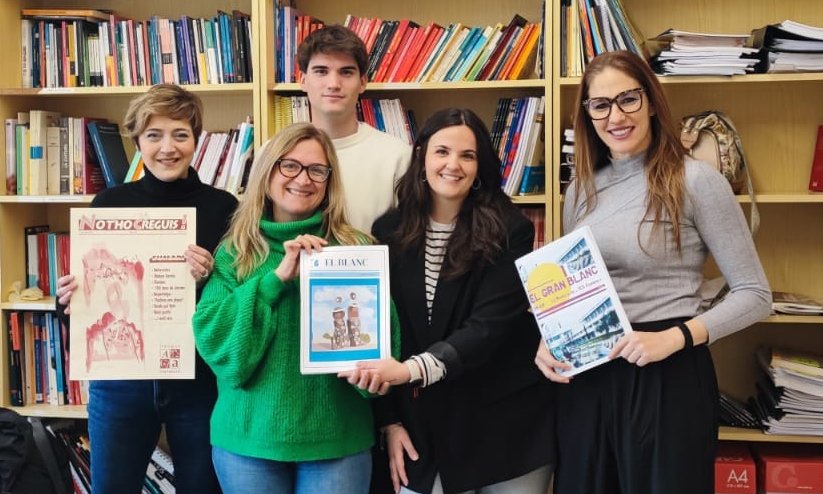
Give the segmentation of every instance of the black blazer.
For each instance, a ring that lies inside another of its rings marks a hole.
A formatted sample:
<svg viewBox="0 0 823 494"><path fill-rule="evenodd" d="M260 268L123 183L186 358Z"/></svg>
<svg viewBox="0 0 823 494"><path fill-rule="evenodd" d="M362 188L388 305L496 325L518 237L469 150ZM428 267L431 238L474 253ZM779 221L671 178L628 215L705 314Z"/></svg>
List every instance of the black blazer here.
<svg viewBox="0 0 823 494"><path fill-rule="evenodd" d="M457 279L439 279L433 303L431 327L428 323L424 283L424 251L400 254L391 251L391 293L401 321L401 360L428 350L446 364L447 374L445 379L426 388L400 386L374 404L378 426L402 422L422 459L418 463L406 458L405 466L411 490L430 493L435 474L439 472L445 493L466 491L517 477L555 461L555 452L553 387L537 369L534 360L539 341L539 332L533 317L527 311L528 303L513 261L532 250L534 227L515 206L506 209L505 223L508 228L507 244L492 264L479 264ZM399 212L393 209L375 222L372 233L383 243L388 243L399 222Z"/></svg>

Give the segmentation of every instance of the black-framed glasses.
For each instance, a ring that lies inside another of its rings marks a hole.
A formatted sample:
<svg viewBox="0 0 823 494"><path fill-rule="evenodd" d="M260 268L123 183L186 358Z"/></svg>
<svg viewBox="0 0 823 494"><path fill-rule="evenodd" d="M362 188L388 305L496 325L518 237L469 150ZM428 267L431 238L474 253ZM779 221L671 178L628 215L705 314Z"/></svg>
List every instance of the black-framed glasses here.
<svg viewBox="0 0 823 494"><path fill-rule="evenodd" d="M306 165L296 160L288 158L281 158L275 162L281 174L288 178L295 178L305 170L309 179L314 182L322 183L327 181L331 173L331 167L326 165L316 164L318 163Z"/></svg>
<svg viewBox="0 0 823 494"><path fill-rule="evenodd" d="M591 119L596 120L600 120L608 118L611 113L613 105L616 103L619 109L624 113L633 113L639 111L642 107L643 96L644 88L634 88L622 92L613 98L602 97L585 99L582 103Z"/></svg>

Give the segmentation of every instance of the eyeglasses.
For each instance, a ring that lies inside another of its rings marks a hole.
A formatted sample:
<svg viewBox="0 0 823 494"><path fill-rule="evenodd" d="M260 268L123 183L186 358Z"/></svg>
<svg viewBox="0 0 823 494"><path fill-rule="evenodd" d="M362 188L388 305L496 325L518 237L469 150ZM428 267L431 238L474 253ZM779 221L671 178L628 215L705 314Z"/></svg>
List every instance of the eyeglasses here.
<svg viewBox="0 0 823 494"><path fill-rule="evenodd" d="M326 165L318 164L313 164L305 165L296 160L287 158L281 158L275 162L281 174L288 178L296 178L305 170L309 179L314 182L318 183L322 183L327 181L331 173L331 167Z"/></svg>
<svg viewBox="0 0 823 494"><path fill-rule="evenodd" d="M581 103L592 120L601 120L609 117L614 103L616 103L619 109L624 113L633 113L639 111L642 107L642 99L643 88L637 88L624 91L613 98L602 97L586 99Z"/></svg>

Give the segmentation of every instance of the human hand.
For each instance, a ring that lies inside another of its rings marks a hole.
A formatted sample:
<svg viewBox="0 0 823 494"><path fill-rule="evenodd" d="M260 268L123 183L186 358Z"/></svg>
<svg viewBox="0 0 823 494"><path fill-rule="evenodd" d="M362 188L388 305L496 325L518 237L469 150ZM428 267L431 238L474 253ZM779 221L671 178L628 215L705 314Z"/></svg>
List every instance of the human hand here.
<svg viewBox="0 0 823 494"><path fill-rule="evenodd" d="M674 327L664 331L656 332L631 331L620 338L612 349L609 355L610 359L621 357L630 363L641 367L651 363L663 360L682 348L684 341L683 335L678 328Z"/></svg>
<svg viewBox="0 0 823 494"><path fill-rule="evenodd" d="M198 284L203 283L209 276L213 270L214 266L214 259L212 255L208 250L193 244L188 246L185 252L185 257L190 269L190 272Z"/></svg>
<svg viewBox="0 0 823 494"><path fill-rule="evenodd" d="M382 380L395 386L407 383L411 380L411 375L408 368L405 364L391 358L369 361L362 361L357 363L357 368L360 370L374 373L380 376Z"/></svg>
<svg viewBox="0 0 823 494"><path fill-rule="evenodd" d="M544 342L542 341L538 344L538 348L535 359L535 364L548 379L554 382L561 383L569 383L571 378L559 374L559 371L566 371L574 368L568 363L559 361L555 359Z"/></svg>
<svg viewBox="0 0 823 494"><path fill-rule="evenodd" d="M400 424L392 424L383 428L383 431L386 436L386 440L389 462L390 474L394 490L396 493L400 491L401 482L403 486L408 486L408 479L405 468L405 453L413 461L417 461L419 456L410 438L406 429Z"/></svg>
<svg viewBox="0 0 823 494"><path fill-rule="evenodd" d="M390 388L390 384L382 379L379 373L358 369L354 370L338 372L337 377L347 379L348 383L373 394L386 395Z"/></svg>
<svg viewBox="0 0 823 494"><path fill-rule="evenodd" d="M77 283L74 275L69 274L61 277L57 280L56 296L59 304L66 306L64 312L66 315L70 315L70 307L69 305L74 292L77 288Z"/></svg>
<svg viewBox="0 0 823 494"><path fill-rule="evenodd" d="M282 282L286 282L296 278L299 274L299 255L301 250L305 250L310 253L314 251L320 252L324 246L329 243L324 239L313 235L305 234L296 237L295 239L286 241L283 244L285 252L284 256L279 265L275 270L275 273Z"/></svg>

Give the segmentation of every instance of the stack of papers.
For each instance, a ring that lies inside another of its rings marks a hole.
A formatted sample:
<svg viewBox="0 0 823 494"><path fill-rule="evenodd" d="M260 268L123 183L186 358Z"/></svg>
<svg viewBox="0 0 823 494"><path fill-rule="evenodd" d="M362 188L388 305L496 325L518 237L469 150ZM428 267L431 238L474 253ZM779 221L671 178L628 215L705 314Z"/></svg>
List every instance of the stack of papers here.
<svg viewBox="0 0 823 494"><path fill-rule="evenodd" d="M769 67L767 72L788 72L823 71L823 28L806 25L790 20L786 20L779 24L766 26L752 32L754 45L768 50Z"/></svg>
<svg viewBox="0 0 823 494"><path fill-rule="evenodd" d="M752 401L755 413L761 421L767 434L783 434L823 436L823 356L814 355L781 349L759 349L757 355L758 362L768 377L757 383L758 394Z"/></svg>
<svg viewBox="0 0 823 494"><path fill-rule="evenodd" d="M729 34L697 33L670 29L652 39L660 46L659 52L652 60L652 66L657 73L663 75L741 75L752 72L759 61L758 55L759 49L747 47L748 34Z"/></svg>

